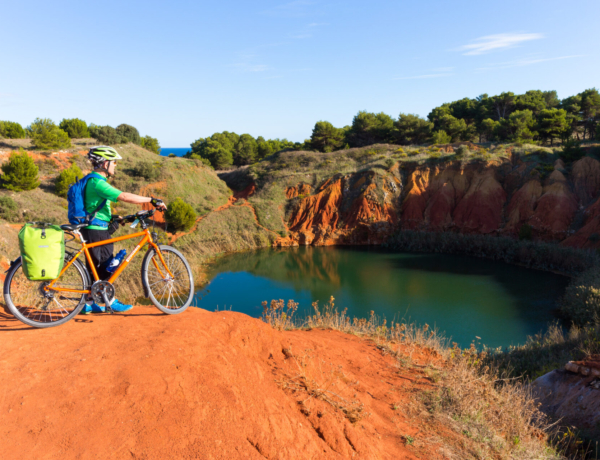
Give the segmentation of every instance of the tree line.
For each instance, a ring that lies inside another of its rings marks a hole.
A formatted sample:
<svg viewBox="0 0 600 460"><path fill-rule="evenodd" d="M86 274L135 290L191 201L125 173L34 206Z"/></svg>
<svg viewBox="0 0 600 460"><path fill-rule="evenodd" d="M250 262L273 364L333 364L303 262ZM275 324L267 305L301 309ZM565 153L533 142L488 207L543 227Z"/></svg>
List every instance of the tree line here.
<svg viewBox="0 0 600 460"><path fill-rule="evenodd" d="M495 96L484 94L472 99L466 98L444 104L433 109L426 118L411 114L400 113L396 119L387 114L361 111L353 118L352 124L339 128L326 121L318 121L314 126L310 139L294 143L284 139L265 140L261 135L255 139L249 134L240 135L230 132L216 133L207 138L200 138L191 144L192 150L185 156L200 159L218 169L236 165L251 164L271 154L284 149L311 150L325 152L380 143L390 143L403 145L428 144L444 144L462 141L485 142L512 142L548 144L553 145L556 140L589 140L600 139L600 94L597 89L593 88L561 100L555 91L530 90L521 95L507 91Z"/></svg>
<svg viewBox="0 0 600 460"><path fill-rule="evenodd" d="M38 118L24 129L18 122L6 121L0 121L0 138L16 139L25 138L30 138L34 147L43 150L67 148L71 148L71 139L86 138L92 138L103 144L110 145L121 144L131 142L158 154L160 153L160 146L158 140L150 136L141 137L138 130L133 126L126 124L121 124L115 128L108 125L100 126L92 123L88 125L85 121L76 118L70 119L63 119L57 126L50 118Z"/></svg>

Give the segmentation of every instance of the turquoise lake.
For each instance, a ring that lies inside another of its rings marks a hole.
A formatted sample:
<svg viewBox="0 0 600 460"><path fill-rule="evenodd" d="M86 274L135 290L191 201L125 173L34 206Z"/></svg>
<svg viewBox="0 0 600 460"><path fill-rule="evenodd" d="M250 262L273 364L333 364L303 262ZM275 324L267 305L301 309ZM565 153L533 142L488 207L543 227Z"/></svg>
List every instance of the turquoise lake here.
<svg viewBox="0 0 600 460"><path fill-rule="evenodd" d="M233 310L259 318L262 313L262 301L274 299L293 299L300 304L297 315L312 314L311 303L318 300L322 306L333 295L340 310L347 308L349 317L368 318L371 310L388 320L401 320L434 326L465 348L474 340L491 347L523 344L527 336L545 330L549 323L556 320L554 312L569 280L564 276L476 258L433 254L390 253L379 249L332 247L301 247L285 249L265 249L224 256L212 265L209 273L210 283L196 294L194 305L209 310Z"/></svg>

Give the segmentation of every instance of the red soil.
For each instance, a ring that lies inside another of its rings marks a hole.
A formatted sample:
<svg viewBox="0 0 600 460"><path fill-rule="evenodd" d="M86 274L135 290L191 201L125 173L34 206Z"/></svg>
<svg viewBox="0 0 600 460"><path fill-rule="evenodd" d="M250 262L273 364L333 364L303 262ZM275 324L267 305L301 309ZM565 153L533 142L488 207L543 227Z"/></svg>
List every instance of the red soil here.
<svg viewBox="0 0 600 460"><path fill-rule="evenodd" d="M566 245L579 247L600 248L600 163L589 156L573 163L571 173L566 176L563 163L559 159L554 166L554 170L545 180L541 180L542 175L530 164L516 159L464 165L453 163L432 166L422 165L406 172L403 191L397 164L390 168L389 184L376 182L369 173L358 173L327 181L311 194L311 187L302 183L286 189L286 198L303 197L287 221L291 236L277 240L275 245L379 244L397 228L433 231L457 231L463 233L504 234L516 237L524 224L531 225L535 239L559 241ZM584 210L584 224L576 232L572 230L578 210Z"/></svg>
<svg viewBox="0 0 600 460"><path fill-rule="evenodd" d="M4 384L0 399L0 458L20 459L123 458L150 459L178 458L219 459L388 459L445 458L440 451L439 433L426 421L428 415L415 412L415 395L434 386L419 369L427 362L436 362L438 358L420 349L411 350L413 367L398 367L395 359L379 350L372 341L329 330L281 332L256 319L234 312L209 312L193 307L181 315L166 316L149 307L136 307L126 314L82 316L63 326L42 330L29 329L9 315L0 315L0 341ZM338 407L309 394L303 389L294 392L294 382L306 382L309 389L322 390ZM359 419L351 422L341 408L362 408Z"/></svg>

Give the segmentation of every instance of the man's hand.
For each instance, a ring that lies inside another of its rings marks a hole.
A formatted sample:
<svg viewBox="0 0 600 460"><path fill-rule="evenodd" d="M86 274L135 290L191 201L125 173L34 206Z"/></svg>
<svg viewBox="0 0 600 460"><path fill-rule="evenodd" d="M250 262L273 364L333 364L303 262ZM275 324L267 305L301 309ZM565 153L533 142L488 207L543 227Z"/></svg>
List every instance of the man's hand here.
<svg viewBox="0 0 600 460"><path fill-rule="evenodd" d="M152 197L151 200L151 204L156 208L159 210L166 211L167 209L167 207L163 201L159 199Z"/></svg>

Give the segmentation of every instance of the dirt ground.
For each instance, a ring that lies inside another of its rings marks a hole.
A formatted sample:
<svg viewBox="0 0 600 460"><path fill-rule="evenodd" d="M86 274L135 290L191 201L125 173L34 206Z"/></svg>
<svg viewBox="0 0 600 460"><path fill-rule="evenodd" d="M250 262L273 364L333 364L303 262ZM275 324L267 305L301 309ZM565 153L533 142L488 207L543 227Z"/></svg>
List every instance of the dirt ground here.
<svg viewBox="0 0 600 460"><path fill-rule="evenodd" d="M0 337L2 380L0 392L0 459L303 459L424 459L447 458L439 436L415 402L415 395L435 385L419 369L435 357L418 350L411 350L411 366L405 367L370 340L329 330L279 332L261 321L236 312L210 312L194 307L177 316L163 315L154 308L137 306L128 313L81 316L63 326L43 330L26 327L0 308Z"/></svg>

